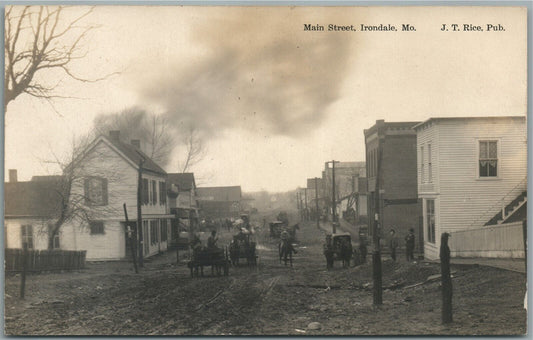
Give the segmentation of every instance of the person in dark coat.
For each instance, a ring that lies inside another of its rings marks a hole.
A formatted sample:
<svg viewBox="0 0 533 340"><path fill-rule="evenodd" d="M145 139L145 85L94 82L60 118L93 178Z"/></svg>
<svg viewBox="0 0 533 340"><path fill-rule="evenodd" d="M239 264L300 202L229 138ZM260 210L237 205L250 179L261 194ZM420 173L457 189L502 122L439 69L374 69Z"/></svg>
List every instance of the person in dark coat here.
<svg viewBox="0 0 533 340"><path fill-rule="evenodd" d="M333 268L334 264L334 253L331 235L326 235L326 241L323 247L323 252L326 258L327 265L327 269L329 269Z"/></svg>
<svg viewBox="0 0 533 340"><path fill-rule="evenodd" d="M208 250L213 251L217 250L218 248L216 244L218 240L218 239L216 236L216 230L212 230L211 235L208 239L207 244L207 246Z"/></svg>
<svg viewBox="0 0 533 340"><path fill-rule="evenodd" d="M366 239L365 237L361 237L360 240L359 249L360 253L361 263L366 263L367 249Z"/></svg>
<svg viewBox="0 0 533 340"><path fill-rule="evenodd" d="M389 248L391 252L391 257L393 261L396 261L396 250L398 246L398 240L394 229L391 229L389 233L389 238L388 242Z"/></svg>
<svg viewBox="0 0 533 340"><path fill-rule="evenodd" d="M414 259L415 237L413 228L409 228L409 233L405 236L406 254L407 260L409 262L413 260L415 260Z"/></svg>

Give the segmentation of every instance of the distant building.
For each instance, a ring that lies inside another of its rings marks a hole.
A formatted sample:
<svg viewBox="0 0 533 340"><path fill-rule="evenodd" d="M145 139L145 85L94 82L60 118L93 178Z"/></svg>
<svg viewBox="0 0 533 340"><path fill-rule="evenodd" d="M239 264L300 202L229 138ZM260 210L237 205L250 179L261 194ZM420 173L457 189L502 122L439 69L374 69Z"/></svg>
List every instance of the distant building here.
<svg viewBox="0 0 533 340"><path fill-rule="evenodd" d="M214 219L235 217L239 217L241 210L241 206L242 194L240 186L222 186L218 187L201 187L197 188L197 198L202 216Z"/></svg>
<svg viewBox="0 0 533 340"><path fill-rule="evenodd" d="M516 248L523 250L522 227L520 223L515 227L509 227L499 236L495 237L491 231L498 232L497 228L488 227L524 220L527 212L527 139L526 119L522 116L506 117L431 118L413 127L417 134L418 168L418 195L423 200L424 250L426 258L435 259L439 258L440 236L443 232L453 233L450 242L453 256L515 256L510 252L513 241ZM467 239L471 233L474 237L462 252L453 246ZM506 243L505 249L500 249L496 246ZM497 247L485 247L490 243Z"/></svg>
<svg viewBox="0 0 533 340"><path fill-rule="evenodd" d="M368 181L368 202L369 234L373 234L373 224L377 216L379 223L381 237L385 237L391 228L395 228L398 239L402 241L410 228L414 228L417 241L417 250L422 252L422 205L418 198L417 187L417 166L416 133L412 128L420 122L386 122L382 120L377 120L375 125L364 131L365 139L367 175Z"/></svg>
<svg viewBox="0 0 533 340"><path fill-rule="evenodd" d="M355 224L366 223L367 217L367 209L366 166L365 162L335 162L335 191L337 214L338 218L343 218ZM332 214L333 176L333 167L330 162L326 162L323 173L324 201L327 207L328 214Z"/></svg>

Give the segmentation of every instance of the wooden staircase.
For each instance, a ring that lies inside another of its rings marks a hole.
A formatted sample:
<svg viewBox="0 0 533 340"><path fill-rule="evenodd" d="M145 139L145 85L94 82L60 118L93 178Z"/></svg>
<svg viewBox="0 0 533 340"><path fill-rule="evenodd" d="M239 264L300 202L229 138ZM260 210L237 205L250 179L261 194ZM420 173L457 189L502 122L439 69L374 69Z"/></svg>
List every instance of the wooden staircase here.
<svg viewBox="0 0 533 340"><path fill-rule="evenodd" d="M514 215L521 208L527 203L527 191L523 191L511 202L505 206L494 216L486 223L484 224L485 226L490 225L500 224L504 223Z"/></svg>

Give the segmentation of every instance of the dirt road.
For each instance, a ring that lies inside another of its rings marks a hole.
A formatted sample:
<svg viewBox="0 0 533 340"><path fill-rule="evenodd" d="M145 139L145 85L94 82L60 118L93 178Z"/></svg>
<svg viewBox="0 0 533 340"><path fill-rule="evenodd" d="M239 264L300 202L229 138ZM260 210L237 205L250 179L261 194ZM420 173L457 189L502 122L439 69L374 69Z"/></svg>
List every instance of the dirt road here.
<svg viewBox="0 0 533 340"><path fill-rule="evenodd" d="M259 262L257 268L231 268L229 277L208 276L201 278L190 278L185 262L175 265L175 252L162 255L149 261L139 275L135 274L128 262L89 264L87 269L79 272L33 275L28 278L25 301L18 298L20 277L6 277L5 314L5 333L9 335L273 335L279 334L300 335L385 335L390 334L413 335L419 334L502 335L517 335L526 333L526 311L522 308L526 278L524 274L478 266L454 266L453 286L454 323L442 327L440 320L441 294L438 280L420 284L433 274L440 273L437 264L383 261L383 306L372 306L372 269L370 264L343 269L336 262L336 268L329 272L325 270L325 261L321 253L322 232L310 224L301 226L298 251L292 268L281 265L277 258L277 245L266 237L266 230L258 230ZM319 321L318 329L309 329L308 324ZM220 243L231 236L223 231Z"/></svg>

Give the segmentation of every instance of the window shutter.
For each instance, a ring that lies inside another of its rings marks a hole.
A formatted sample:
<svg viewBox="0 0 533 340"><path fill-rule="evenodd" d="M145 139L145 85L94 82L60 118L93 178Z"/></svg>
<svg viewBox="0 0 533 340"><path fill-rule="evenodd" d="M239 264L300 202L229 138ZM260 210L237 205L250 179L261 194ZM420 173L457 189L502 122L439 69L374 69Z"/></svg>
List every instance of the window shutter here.
<svg viewBox="0 0 533 340"><path fill-rule="evenodd" d="M142 182L142 198L143 204L147 204L148 202L148 181L147 179L143 179Z"/></svg>
<svg viewBox="0 0 533 340"><path fill-rule="evenodd" d="M154 180L152 180L152 188L153 192L152 199L153 197L153 202L152 202L154 205L157 204L158 199L157 194L157 182Z"/></svg>
<svg viewBox="0 0 533 340"><path fill-rule="evenodd" d="M107 205L108 203L108 181L106 178L102 178L102 203L103 205Z"/></svg>
<svg viewBox="0 0 533 340"><path fill-rule="evenodd" d="M89 191L89 178L85 178L84 181L84 190L85 204L90 204Z"/></svg>

